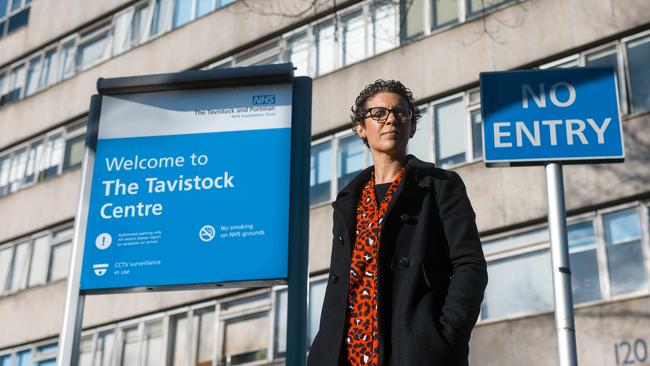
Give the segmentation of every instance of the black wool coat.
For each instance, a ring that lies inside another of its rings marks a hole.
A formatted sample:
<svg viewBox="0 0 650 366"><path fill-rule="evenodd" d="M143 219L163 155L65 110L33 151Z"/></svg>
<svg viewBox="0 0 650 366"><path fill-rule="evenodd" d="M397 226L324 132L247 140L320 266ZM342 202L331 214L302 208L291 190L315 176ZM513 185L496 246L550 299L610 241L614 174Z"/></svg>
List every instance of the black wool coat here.
<svg viewBox="0 0 650 366"><path fill-rule="evenodd" d="M454 366L467 365L470 333L477 319L487 281L486 265L475 222L475 216L462 181L456 173L438 168L409 155L405 167L404 176L392 198L381 228L378 258L378 292L379 358L381 366ZM357 200L372 171L371 166L358 174L338 195L333 205L333 238L330 274L323 305L319 331L310 350L307 366L333 366L346 364L344 337L351 257L355 241L356 209Z"/></svg>

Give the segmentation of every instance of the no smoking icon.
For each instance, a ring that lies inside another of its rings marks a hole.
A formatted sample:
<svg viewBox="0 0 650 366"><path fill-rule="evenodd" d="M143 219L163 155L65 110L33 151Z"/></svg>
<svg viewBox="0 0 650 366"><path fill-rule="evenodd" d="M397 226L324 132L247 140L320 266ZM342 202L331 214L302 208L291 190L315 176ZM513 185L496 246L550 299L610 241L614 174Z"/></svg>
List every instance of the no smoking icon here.
<svg viewBox="0 0 650 366"><path fill-rule="evenodd" d="M205 225L200 229L199 234L199 238L204 242L208 242L213 240L215 236L215 230L213 226L209 225Z"/></svg>

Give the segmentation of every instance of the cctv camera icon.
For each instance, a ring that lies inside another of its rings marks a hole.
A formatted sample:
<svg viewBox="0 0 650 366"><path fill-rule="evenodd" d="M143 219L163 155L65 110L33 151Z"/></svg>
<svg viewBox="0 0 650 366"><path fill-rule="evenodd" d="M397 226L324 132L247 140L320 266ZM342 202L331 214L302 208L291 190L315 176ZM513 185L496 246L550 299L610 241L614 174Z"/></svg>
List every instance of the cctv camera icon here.
<svg viewBox="0 0 650 366"><path fill-rule="evenodd" d="M95 275L100 276L102 276L106 274L107 270L109 265L106 263L102 264L95 264L94 263L93 268Z"/></svg>

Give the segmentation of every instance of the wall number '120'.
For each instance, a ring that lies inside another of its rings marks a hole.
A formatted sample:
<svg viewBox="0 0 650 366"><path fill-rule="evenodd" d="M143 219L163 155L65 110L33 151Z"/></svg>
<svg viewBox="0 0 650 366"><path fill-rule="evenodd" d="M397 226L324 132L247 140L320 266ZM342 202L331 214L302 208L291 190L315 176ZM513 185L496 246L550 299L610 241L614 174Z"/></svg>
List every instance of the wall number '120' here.
<svg viewBox="0 0 650 366"><path fill-rule="evenodd" d="M637 339L632 342L622 341L614 344L614 349L615 353L616 365L627 365L644 363L648 358L648 348L644 339Z"/></svg>

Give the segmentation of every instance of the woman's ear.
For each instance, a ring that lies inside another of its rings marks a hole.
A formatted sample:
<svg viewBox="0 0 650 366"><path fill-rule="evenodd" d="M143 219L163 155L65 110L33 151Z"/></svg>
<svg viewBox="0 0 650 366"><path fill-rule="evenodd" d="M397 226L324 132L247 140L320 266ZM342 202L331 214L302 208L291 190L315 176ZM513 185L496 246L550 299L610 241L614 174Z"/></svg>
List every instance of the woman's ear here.
<svg viewBox="0 0 650 366"><path fill-rule="evenodd" d="M365 128L361 123L357 122L355 125L355 130L358 136L362 137L360 138L365 138Z"/></svg>

